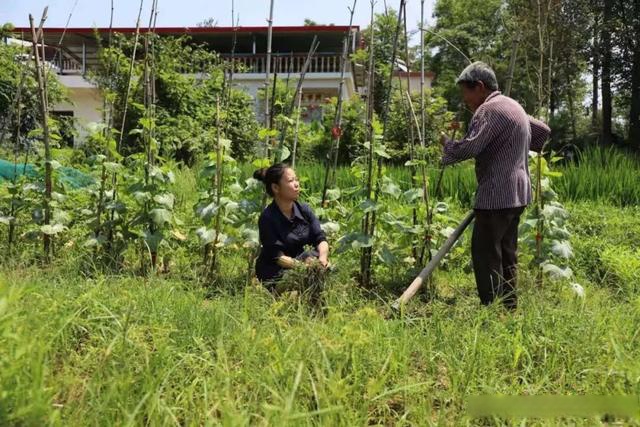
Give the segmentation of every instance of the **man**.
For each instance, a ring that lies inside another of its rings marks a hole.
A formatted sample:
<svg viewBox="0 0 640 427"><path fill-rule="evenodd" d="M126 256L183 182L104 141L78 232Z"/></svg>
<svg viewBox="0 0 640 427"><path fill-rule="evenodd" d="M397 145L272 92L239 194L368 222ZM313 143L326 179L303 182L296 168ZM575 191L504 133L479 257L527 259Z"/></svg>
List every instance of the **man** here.
<svg viewBox="0 0 640 427"><path fill-rule="evenodd" d="M516 101L500 93L494 72L489 66L481 62L475 62L464 69L457 80L464 102L474 113L465 137L459 141L450 140L443 135L442 142L444 153L442 163L447 165L475 157L475 170L478 185L475 202L475 224L472 237L472 260L478 292L482 304L487 305L500 297L507 309L516 310L517 298L515 293L517 276L517 245L519 220L524 209L531 202L532 194L528 165L528 150L540 152L550 133L549 127L540 121L530 117Z"/></svg>

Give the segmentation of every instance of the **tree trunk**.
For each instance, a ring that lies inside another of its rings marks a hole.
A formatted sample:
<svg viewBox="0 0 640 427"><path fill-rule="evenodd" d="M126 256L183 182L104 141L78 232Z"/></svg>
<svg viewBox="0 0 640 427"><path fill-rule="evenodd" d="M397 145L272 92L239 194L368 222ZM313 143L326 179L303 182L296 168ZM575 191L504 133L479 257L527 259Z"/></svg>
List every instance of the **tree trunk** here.
<svg viewBox="0 0 640 427"><path fill-rule="evenodd" d="M593 131L599 133L598 119L599 99L599 79L600 61L599 48L600 50L599 41L599 13L595 11L593 29L592 63L592 101L591 114L592 112L591 122Z"/></svg>
<svg viewBox="0 0 640 427"><path fill-rule="evenodd" d="M612 141L612 103L611 80L611 65L612 59L611 36L610 32L611 24L611 16L612 0L604 0L603 7L604 11L603 16L603 21L601 31L602 55L602 145L610 145Z"/></svg>
<svg viewBox="0 0 640 427"><path fill-rule="evenodd" d="M640 42L635 40L633 55L633 60L631 72L631 102L629 116L629 135L628 135L630 144L637 149L640 149ZM640 30L640 18L636 15L635 22L636 36ZM636 13L640 12L640 0L635 0L635 7Z"/></svg>

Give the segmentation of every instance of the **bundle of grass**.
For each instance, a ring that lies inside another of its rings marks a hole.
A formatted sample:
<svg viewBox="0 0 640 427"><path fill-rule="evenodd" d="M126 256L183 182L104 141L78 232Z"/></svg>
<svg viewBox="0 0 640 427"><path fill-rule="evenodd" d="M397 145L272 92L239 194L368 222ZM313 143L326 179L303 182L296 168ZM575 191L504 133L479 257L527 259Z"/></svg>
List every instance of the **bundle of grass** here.
<svg viewBox="0 0 640 427"><path fill-rule="evenodd" d="M306 262L297 264L295 268L287 270L275 288L275 292L278 296L288 292L293 296L297 296L302 300L307 301L316 308L322 307L323 303L322 295L325 288L326 278L328 270L316 259L311 259Z"/></svg>

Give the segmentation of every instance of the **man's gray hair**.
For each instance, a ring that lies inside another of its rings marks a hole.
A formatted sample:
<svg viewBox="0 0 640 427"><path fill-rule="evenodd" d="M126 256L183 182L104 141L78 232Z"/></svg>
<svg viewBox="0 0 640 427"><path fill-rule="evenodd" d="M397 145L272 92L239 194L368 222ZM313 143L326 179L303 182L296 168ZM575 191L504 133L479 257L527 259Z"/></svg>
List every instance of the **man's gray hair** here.
<svg viewBox="0 0 640 427"><path fill-rule="evenodd" d="M460 74L456 81L457 84L464 83L471 83L482 82L487 89L494 90L498 90L498 83L494 71L484 62L477 61L467 66Z"/></svg>

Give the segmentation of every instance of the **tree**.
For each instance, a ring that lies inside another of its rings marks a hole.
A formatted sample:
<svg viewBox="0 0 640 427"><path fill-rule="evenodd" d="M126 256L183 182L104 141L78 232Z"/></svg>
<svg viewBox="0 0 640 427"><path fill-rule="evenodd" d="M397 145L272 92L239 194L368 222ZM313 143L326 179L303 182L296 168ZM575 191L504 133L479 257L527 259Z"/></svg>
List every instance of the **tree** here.
<svg viewBox="0 0 640 427"><path fill-rule="evenodd" d="M386 91L391 71L390 64L396 32L398 18L398 14L394 9L390 8L384 13L376 14L374 20L374 33L375 37L374 52L375 63L374 106L376 112L380 117L383 111L386 95ZM405 36L404 31L400 31L397 47L396 56L397 60L407 62L407 59L402 48L405 44ZM362 64L368 63L368 48L366 47L353 54L355 61ZM362 40L370 40L371 29L368 26L362 33Z"/></svg>
<svg viewBox="0 0 640 427"><path fill-rule="evenodd" d="M39 126L38 109L39 104L37 83L34 77L33 67L31 60L30 48L15 44L6 44L0 43L0 144L6 143L6 136L21 137L19 143L26 142L28 133ZM51 106L55 105L65 99L65 94L64 90L53 73L47 73L48 100ZM2 28L10 28L6 25Z"/></svg>
<svg viewBox="0 0 640 427"><path fill-rule="evenodd" d="M603 145L609 145L612 141L612 51L611 32L613 28L612 15L613 0L603 0L603 19L600 36L601 43L602 67L602 132L601 137Z"/></svg>
<svg viewBox="0 0 640 427"><path fill-rule="evenodd" d="M218 22L216 18L212 17L209 17L204 20L197 23L196 26L199 27L216 27L218 26L217 22Z"/></svg>
<svg viewBox="0 0 640 427"><path fill-rule="evenodd" d="M216 99L221 98L224 82L225 65L216 54L200 46L194 45L188 37L172 38L159 36L155 42L156 91L157 97L155 107L157 122L156 137L160 148L160 155L191 165L203 153L209 152L213 145L214 123ZM134 41L119 35L112 45L100 50L100 65L92 79L114 98L114 123L120 123L124 107L127 77L129 69L127 62ZM250 96L242 91L231 88L229 104L224 108L229 120L233 154L242 159L249 153L254 143L257 126ZM144 93L141 85L136 85L131 91L122 150L125 155L141 152L140 138L128 133L137 126L143 112L141 106ZM143 69L140 62L134 67L135 81L139 80Z"/></svg>

